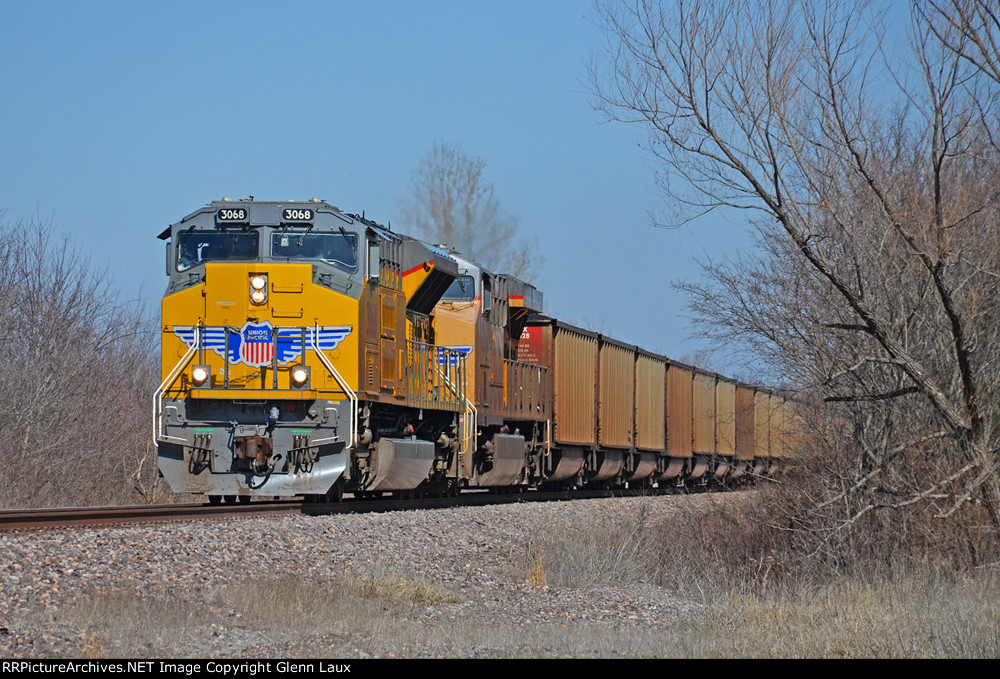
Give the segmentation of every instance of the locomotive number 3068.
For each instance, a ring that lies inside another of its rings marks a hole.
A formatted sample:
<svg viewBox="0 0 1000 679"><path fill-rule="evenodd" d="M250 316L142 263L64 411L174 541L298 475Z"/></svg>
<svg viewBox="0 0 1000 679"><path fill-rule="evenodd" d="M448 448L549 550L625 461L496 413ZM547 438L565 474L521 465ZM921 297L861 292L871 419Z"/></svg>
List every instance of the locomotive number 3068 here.
<svg viewBox="0 0 1000 679"><path fill-rule="evenodd" d="M243 208L225 208L218 211L218 219L222 221L245 221L247 218L247 210Z"/></svg>
<svg viewBox="0 0 1000 679"><path fill-rule="evenodd" d="M283 221L310 221L313 217L313 211L310 209L301 209L287 208L283 210Z"/></svg>

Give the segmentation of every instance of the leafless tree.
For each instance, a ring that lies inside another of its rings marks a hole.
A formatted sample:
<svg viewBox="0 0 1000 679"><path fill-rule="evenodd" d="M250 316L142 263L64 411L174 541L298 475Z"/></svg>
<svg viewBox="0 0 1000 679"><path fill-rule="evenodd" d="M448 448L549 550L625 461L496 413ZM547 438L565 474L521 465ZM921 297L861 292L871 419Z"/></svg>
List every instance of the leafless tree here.
<svg viewBox="0 0 1000 679"><path fill-rule="evenodd" d="M123 301L104 273L91 266L70 240L59 240L53 228L34 219L11 220L0 216L0 328L4 350L0 355L0 447L7 470L0 491L0 506L120 503L138 500L133 487L153 488L156 479L155 460L142 461L153 455L149 449L149 398L156 384L157 361L150 339L152 329L138 301Z"/></svg>
<svg viewBox="0 0 1000 679"><path fill-rule="evenodd" d="M438 142L423 158L411 178L411 196L404 205L408 223L416 228L418 236L433 243L451 246L467 257L482 264L490 270L501 273L508 273L527 281L535 280L541 262L536 242L518 236L517 220L502 209L495 195L493 184L485 179L484 172L486 163L484 159L466 154L460 145Z"/></svg>
<svg viewBox="0 0 1000 679"><path fill-rule="evenodd" d="M994 0L928 0L917 4L914 8L939 41L958 56L968 61L986 77L1000 83L1000 5Z"/></svg>
<svg viewBox="0 0 1000 679"><path fill-rule="evenodd" d="M997 148L1000 88L991 74L989 55L975 57L958 8L990 5L960 1L913 5L906 46L890 43L877 7L852 2L758 1L660 3L638 0L602 6L609 48L591 70L599 107L610 119L637 124L648 132L646 148L661 164L660 185L686 221L717 209L744 210L761 234L762 250L739 261L708 265L706 282L687 286L702 327L719 342L745 341L776 370L824 402L823 439L829 448L851 451L854 470L830 469L837 492L816 500L822 505L863 497L842 520L848 524L881 507L925 506L938 516L952 516L971 501L986 505L995 531L1000 525L998 354L1000 339L1000 158ZM981 44L996 45L995 12L976 22Z"/></svg>

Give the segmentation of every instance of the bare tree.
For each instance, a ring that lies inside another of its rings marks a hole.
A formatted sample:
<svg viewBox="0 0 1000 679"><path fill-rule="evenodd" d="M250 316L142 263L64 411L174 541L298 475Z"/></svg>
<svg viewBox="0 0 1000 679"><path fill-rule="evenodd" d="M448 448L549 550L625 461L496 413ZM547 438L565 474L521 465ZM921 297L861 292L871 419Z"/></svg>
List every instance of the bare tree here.
<svg viewBox="0 0 1000 679"><path fill-rule="evenodd" d="M764 247L758 256L707 268L707 283L688 286L703 327L719 342L747 341L800 388L809 388L826 402L825 440L831 448L852 450L855 467L847 479L842 468L834 471L837 499L864 497L844 520L850 523L879 507L929 506L935 515L952 515L972 500L986 505L995 531L1000 525L998 358L1000 163L996 147L1000 90L981 60L972 59L953 8L967 3L913 8L906 48L885 44L882 17L868 5L832 2L751 1L658 3L638 0L627 5L607 4L601 10L608 37L607 57L591 70L599 107L610 119L641 125L648 133L646 148L662 165L661 186L684 220L721 208L743 210L759 229Z"/></svg>
<svg viewBox="0 0 1000 679"><path fill-rule="evenodd" d="M149 445L149 398L157 382L157 362L151 337L154 326L144 315L140 301L123 299L104 273L92 267L71 242L57 239L53 228L34 219L11 220L0 216L0 328L4 349L0 357L0 445L8 472L0 491L0 506L34 506L134 502L133 487L150 490L157 485L155 455Z"/></svg>
<svg viewBox="0 0 1000 679"><path fill-rule="evenodd" d="M1000 5L994 0L928 0L914 5L915 10L940 42L957 55L968 61L986 77L1000 83Z"/></svg>
<svg viewBox="0 0 1000 679"><path fill-rule="evenodd" d="M537 277L540 260L535 242L518 237L516 218L502 210L495 196L493 185L484 176L486 162L481 158L467 155L459 145L438 142L422 159L411 180L411 195L405 206L408 223L416 227L419 236L434 243L451 246L467 257L481 263L489 269L497 272L508 273L529 281Z"/></svg>

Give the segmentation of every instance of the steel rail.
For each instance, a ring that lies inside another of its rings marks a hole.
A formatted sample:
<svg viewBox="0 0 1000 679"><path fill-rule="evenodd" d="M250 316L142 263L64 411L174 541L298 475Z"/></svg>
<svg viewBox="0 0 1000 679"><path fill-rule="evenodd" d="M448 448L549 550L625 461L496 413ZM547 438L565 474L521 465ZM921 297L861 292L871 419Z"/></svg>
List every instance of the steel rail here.
<svg viewBox="0 0 1000 679"><path fill-rule="evenodd" d="M157 521L179 521L211 518L216 519L253 515L280 513L301 513L303 503L299 500L227 505L191 504L179 504L124 506L41 508L27 509L0 510L0 531L4 531L71 526L141 523Z"/></svg>

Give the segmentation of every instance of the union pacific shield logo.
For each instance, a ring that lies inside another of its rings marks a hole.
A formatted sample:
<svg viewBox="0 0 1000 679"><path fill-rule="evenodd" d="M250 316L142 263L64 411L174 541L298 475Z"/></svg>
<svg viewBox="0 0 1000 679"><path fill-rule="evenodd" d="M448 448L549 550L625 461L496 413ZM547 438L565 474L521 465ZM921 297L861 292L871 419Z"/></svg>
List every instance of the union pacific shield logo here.
<svg viewBox="0 0 1000 679"><path fill-rule="evenodd" d="M259 367L272 364L274 357L274 343L272 335L273 328L270 322L258 324L248 322L241 330L242 342L239 351L240 358L247 365L251 367Z"/></svg>
<svg viewBox="0 0 1000 679"><path fill-rule="evenodd" d="M199 335L201 348L213 351L220 356L227 358L230 364L244 363L252 368L272 364L275 358L281 366L300 359L303 349L303 339L306 350L332 351L353 331L351 326L288 327L274 326L268 321L260 323L248 321L240 330L233 328L228 331L223 326L173 326L173 334L185 343L189 349L198 349Z"/></svg>

